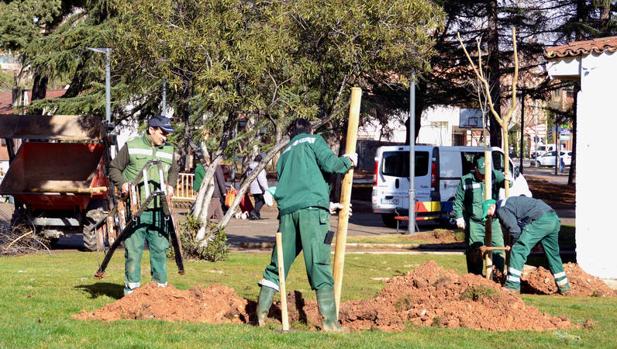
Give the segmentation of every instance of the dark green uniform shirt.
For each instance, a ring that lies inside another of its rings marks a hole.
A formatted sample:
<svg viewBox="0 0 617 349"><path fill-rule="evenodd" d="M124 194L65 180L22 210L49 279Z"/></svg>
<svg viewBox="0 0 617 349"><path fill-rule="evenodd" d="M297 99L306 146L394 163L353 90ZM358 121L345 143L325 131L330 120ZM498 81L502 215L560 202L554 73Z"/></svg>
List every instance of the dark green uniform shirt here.
<svg viewBox="0 0 617 349"><path fill-rule="evenodd" d="M483 217L483 209L482 204L484 201L484 182L477 180L473 172L461 177L461 179L458 186L453 205L453 210L456 218L466 217L464 219L472 219L478 221L482 221ZM497 200L499 196L499 189L504 186L505 178L502 172L493 169L492 184L492 198Z"/></svg>
<svg viewBox="0 0 617 349"><path fill-rule="evenodd" d="M336 173L343 174L347 172L352 165L351 161L346 157L337 157L328 146L324 139L319 135L313 135L304 133L296 136L290 140L290 144L286 147L277 163L278 182L274 196L281 215L291 213L307 207L319 207L327 210L329 206L329 186L324 177L324 173Z"/></svg>
<svg viewBox="0 0 617 349"><path fill-rule="evenodd" d="M553 211L552 208L541 200L522 196L517 196L511 197L501 201L496 204L496 214L503 226L507 228L510 233L516 238L521 235L522 227L527 224L528 224L537 219L545 213Z"/></svg>
<svg viewBox="0 0 617 349"><path fill-rule="evenodd" d="M148 135L144 135L130 140L126 143L111 162L109 174L111 179L116 186L120 187L126 182L134 180L140 172L147 161L157 159L162 161L165 169L164 178L167 184L175 188L178 176L178 167L175 158L174 150L173 146L166 144L157 147L153 145ZM151 167L148 172L150 193L159 187L159 175L156 167ZM145 192L142 188L144 184L143 182L139 184L142 200L145 200ZM159 206L156 200L149 207Z"/></svg>

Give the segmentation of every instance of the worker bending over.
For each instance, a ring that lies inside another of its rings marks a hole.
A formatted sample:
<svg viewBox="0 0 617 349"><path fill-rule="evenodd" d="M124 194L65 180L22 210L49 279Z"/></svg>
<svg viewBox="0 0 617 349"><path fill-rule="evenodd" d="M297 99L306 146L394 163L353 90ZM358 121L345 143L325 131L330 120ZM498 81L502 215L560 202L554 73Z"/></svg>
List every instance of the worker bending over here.
<svg viewBox="0 0 617 349"><path fill-rule="evenodd" d="M512 291L520 292L520 277L525 263L531 250L539 241L543 245L548 261L549 267L554 277L560 293L565 294L571 289L560 256L558 241L558 237L560 229L560 222L559 218L553 209L541 200L522 196L507 198L496 203L492 200L486 200L487 214L491 216L497 216L503 227L509 231L515 241L512 247L507 279L505 288Z"/></svg>

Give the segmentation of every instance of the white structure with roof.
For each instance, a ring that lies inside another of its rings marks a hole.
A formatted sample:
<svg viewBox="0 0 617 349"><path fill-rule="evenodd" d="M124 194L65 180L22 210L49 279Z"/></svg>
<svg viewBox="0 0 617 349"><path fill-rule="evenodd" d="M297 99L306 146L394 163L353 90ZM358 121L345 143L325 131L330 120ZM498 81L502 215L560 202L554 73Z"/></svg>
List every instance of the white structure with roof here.
<svg viewBox="0 0 617 349"><path fill-rule="evenodd" d="M610 166L611 159L610 150L614 149L613 139L617 125L615 83L617 76L617 36L595 40L574 42L570 44L547 49L546 56L549 60L548 72L551 77L562 80L578 80L580 84L577 107L576 182L576 229L577 261L586 272L602 278L617 279L617 219L615 215L617 195L617 186L609 180L614 170Z"/></svg>

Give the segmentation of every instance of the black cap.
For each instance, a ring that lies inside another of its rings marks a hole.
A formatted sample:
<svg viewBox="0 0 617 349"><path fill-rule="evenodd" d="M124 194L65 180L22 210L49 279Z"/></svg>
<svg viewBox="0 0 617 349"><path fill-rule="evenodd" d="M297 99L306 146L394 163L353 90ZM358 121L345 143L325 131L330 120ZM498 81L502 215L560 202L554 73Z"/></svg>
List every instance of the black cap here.
<svg viewBox="0 0 617 349"><path fill-rule="evenodd" d="M166 117L162 115L157 115L152 117L151 117L148 122L148 126L151 127L157 127L168 133L172 133L174 131L171 122L170 118Z"/></svg>

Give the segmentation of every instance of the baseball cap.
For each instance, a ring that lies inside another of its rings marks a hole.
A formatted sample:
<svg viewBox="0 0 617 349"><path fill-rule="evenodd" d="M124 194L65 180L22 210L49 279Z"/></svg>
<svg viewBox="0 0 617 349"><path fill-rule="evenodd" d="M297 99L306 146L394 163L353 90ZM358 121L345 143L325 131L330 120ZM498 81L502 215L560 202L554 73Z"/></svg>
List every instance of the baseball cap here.
<svg viewBox="0 0 617 349"><path fill-rule="evenodd" d="M173 127L172 127L170 118L166 117L162 115L158 115L151 117L148 121L148 126L151 127L157 127L168 133L172 133L173 131Z"/></svg>

